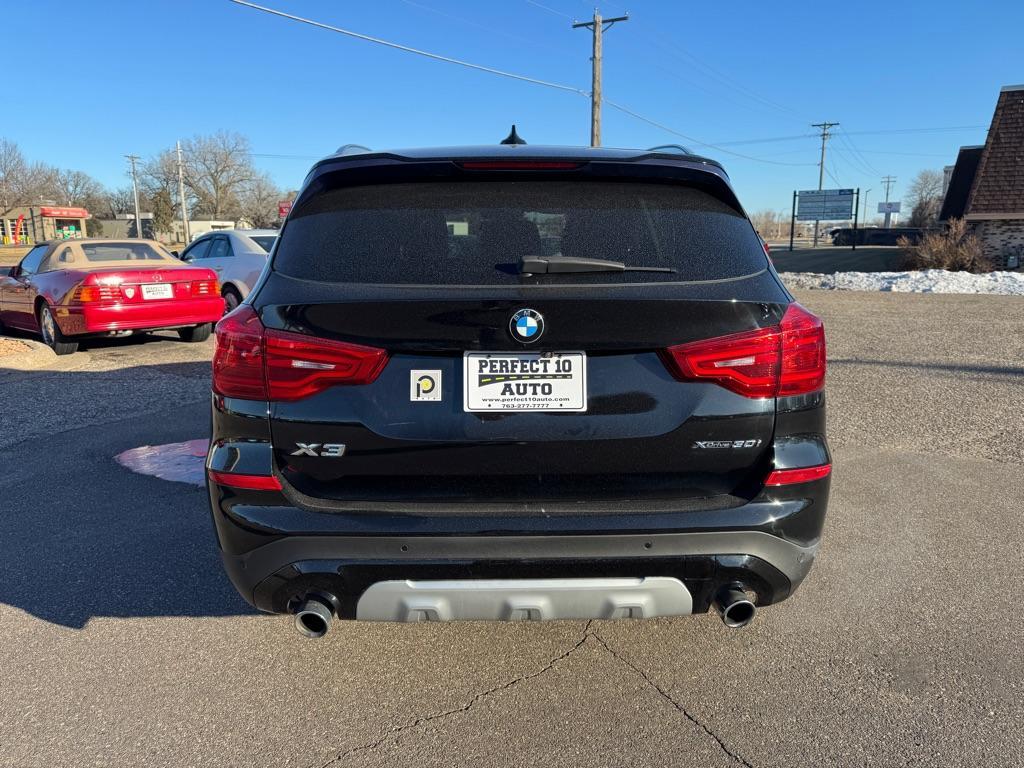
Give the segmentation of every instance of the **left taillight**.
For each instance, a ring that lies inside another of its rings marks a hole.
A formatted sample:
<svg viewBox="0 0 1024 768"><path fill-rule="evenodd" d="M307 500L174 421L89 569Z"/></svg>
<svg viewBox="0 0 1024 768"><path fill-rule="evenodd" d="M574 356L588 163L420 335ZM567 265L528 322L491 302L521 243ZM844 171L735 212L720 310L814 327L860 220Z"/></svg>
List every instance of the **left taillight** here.
<svg viewBox="0 0 1024 768"><path fill-rule="evenodd" d="M120 285L116 284L98 284L96 285L81 285L76 289L72 295L72 302L85 304L94 303L107 303L119 301L122 297L122 293Z"/></svg>
<svg viewBox="0 0 1024 768"><path fill-rule="evenodd" d="M386 350L263 327L256 312L249 306L243 305L222 319L216 326L216 349L213 362L213 391L226 396L256 400L292 401L299 400L336 385L359 385L373 382L387 363L388 355Z"/></svg>
<svg viewBox="0 0 1024 768"><path fill-rule="evenodd" d="M268 400L264 366L264 328L256 312L250 306L242 305L219 321L215 327L216 345L213 360L213 391L224 396L250 400Z"/></svg>
<svg viewBox="0 0 1024 768"><path fill-rule="evenodd" d="M662 353L663 360L672 374L679 380L708 380L746 397L754 398L798 395L817 391L823 387L826 368L825 336L821 320L796 303L788 307L779 325L670 347Z"/></svg>

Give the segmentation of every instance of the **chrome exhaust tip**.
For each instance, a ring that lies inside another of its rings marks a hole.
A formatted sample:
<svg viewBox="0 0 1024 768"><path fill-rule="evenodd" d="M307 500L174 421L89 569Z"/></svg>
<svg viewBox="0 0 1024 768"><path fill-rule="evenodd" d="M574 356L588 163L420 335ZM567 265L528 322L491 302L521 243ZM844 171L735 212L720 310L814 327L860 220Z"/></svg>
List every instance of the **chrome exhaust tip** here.
<svg viewBox="0 0 1024 768"><path fill-rule="evenodd" d="M751 623L756 613L756 606L739 586L732 586L722 589L714 599L714 607L721 617L725 625L730 628L736 629L744 627Z"/></svg>
<svg viewBox="0 0 1024 768"><path fill-rule="evenodd" d="M305 637L314 639L323 637L329 630L334 616L333 607L325 600L316 596L309 596L301 603L295 611L294 623L297 630Z"/></svg>

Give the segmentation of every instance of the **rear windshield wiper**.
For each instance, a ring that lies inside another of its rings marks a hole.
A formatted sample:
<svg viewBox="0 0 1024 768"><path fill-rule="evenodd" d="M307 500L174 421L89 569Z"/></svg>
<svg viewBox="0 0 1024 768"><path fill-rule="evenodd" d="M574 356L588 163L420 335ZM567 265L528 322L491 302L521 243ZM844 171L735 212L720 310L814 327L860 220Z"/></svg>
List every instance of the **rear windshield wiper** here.
<svg viewBox="0 0 1024 768"><path fill-rule="evenodd" d="M523 256L520 262L520 272L524 274L561 274L568 273L641 271L654 272L674 273L675 269L664 267L638 266L628 266L621 262L601 259L579 258L560 256L541 257L537 256Z"/></svg>

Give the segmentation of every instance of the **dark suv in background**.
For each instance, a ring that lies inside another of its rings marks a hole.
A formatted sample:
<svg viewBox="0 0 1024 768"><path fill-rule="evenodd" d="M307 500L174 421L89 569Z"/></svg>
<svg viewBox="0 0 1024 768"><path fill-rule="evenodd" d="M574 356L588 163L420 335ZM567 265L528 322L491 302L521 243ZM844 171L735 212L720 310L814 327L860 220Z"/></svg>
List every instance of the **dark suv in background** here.
<svg viewBox="0 0 1024 768"><path fill-rule="evenodd" d="M819 545L829 492L830 457L825 436L825 341L821 321L794 301L775 274L719 163L666 148L648 151L501 145L383 152L346 148L314 166L293 206L270 261L246 302L219 323L213 373L213 436L207 464L213 518L228 575L245 598L264 611L294 614L301 633L320 637L334 618L393 620L604 618L690 614L716 608L730 627L748 624L757 608L787 598L807 574Z"/></svg>

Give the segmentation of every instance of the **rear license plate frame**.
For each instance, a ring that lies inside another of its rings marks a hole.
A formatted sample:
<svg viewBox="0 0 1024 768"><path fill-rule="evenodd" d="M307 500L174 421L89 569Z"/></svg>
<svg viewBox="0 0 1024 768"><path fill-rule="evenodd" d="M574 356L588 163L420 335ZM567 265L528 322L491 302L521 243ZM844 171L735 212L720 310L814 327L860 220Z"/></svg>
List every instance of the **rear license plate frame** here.
<svg viewBox="0 0 1024 768"><path fill-rule="evenodd" d="M156 283L152 284L141 284L141 295L143 300L155 300L170 299L174 298L173 286L169 283Z"/></svg>
<svg viewBox="0 0 1024 768"><path fill-rule="evenodd" d="M515 413L520 412L571 413L585 413L588 405L587 376L587 354L581 351L533 352L510 352L466 351L463 356L463 410L468 413ZM508 384L526 384L526 394L503 394L500 388L481 393L481 387L504 387ZM482 370L479 360L488 360L490 370ZM544 383L551 385L550 395L542 392ZM514 365L500 366L502 361L520 361ZM501 368L520 369L502 371Z"/></svg>

